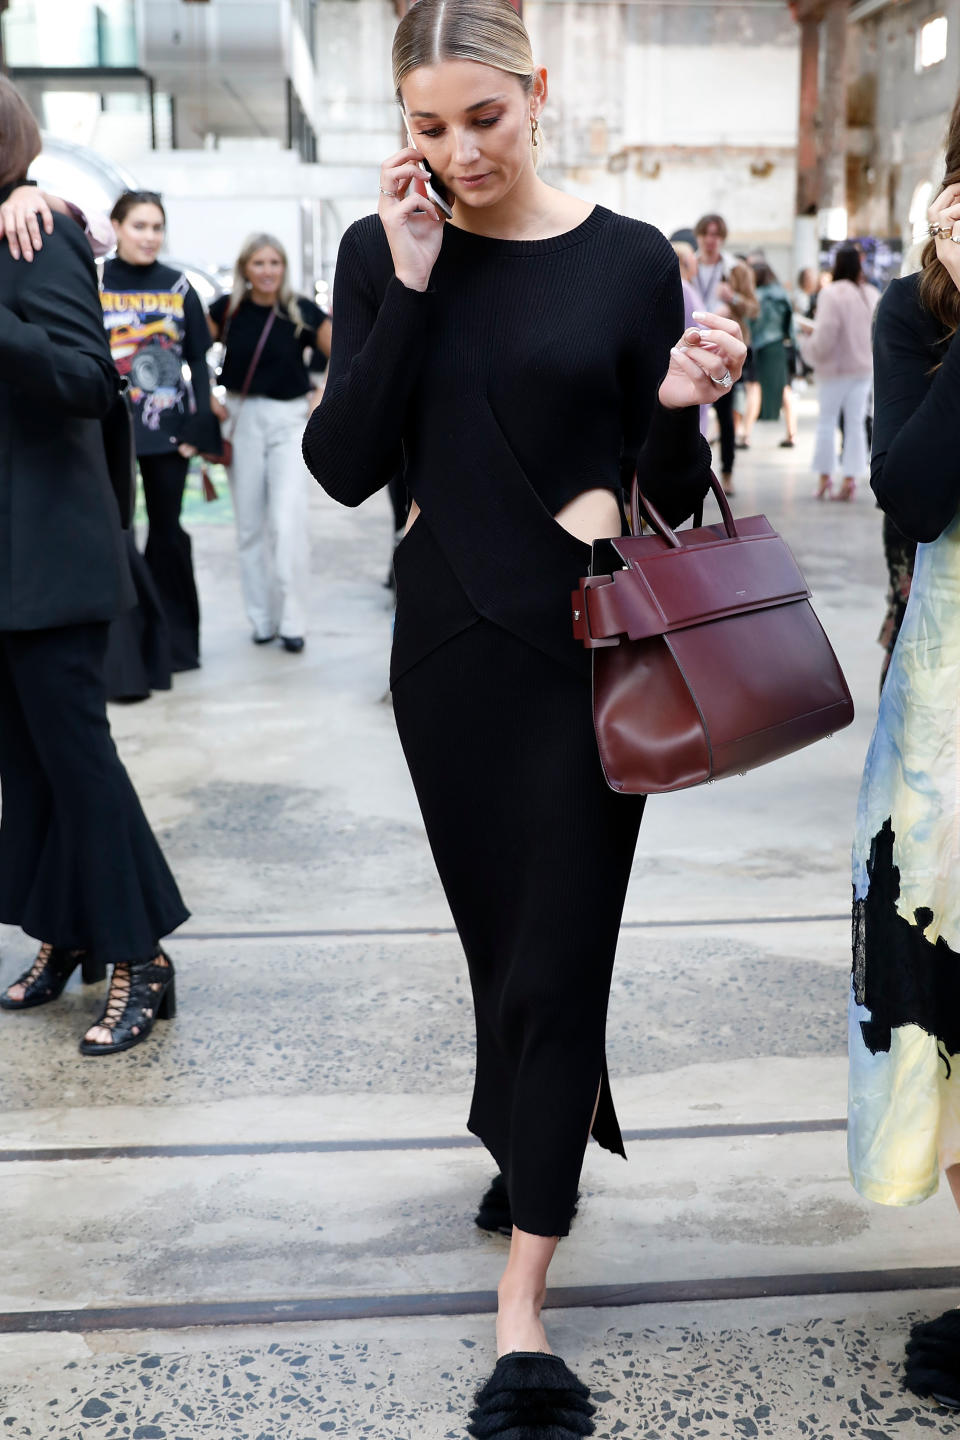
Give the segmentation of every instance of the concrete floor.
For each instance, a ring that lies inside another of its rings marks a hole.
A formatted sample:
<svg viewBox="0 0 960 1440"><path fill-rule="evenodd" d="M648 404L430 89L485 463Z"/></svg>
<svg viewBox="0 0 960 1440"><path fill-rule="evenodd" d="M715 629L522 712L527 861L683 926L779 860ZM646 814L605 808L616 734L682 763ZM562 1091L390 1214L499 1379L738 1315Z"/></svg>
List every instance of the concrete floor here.
<svg viewBox="0 0 960 1440"><path fill-rule="evenodd" d="M429 855L385 696L391 610L383 581L391 528L382 496L357 512L340 509L313 491L313 617L305 655L251 647L239 603L228 501L188 508L204 608L204 667L149 703L112 711L114 733L194 914L169 947L179 968L180 1015L140 1049L110 1060L81 1060L75 1043L103 996L74 984L50 1010L0 1018L0 1234L0 1434L150 1440L319 1440L323 1436L432 1440L463 1436L470 1393L493 1364L491 1309L506 1242L477 1232L471 1217L492 1165L463 1129L472 1075L471 1017L465 971ZM956 1217L946 1193L912 1211L867 1206L848 1185L843 1141L850 839L857 788L875 705L884 586L879 517L867 492L852 506L818 506L808 472L813 406L805 400L799 448L779 450L780 428L763 425L738 464L738 512L765 511L793 545L853 688L859 718L843 735L760 773L649 803L630 891L610 1013L609 1063L630 1162L589 1150L580 1213L553 1266L553 1343L596 1392L598 1436L638 1440L802 1436L814 1440L954 1435L958 1424L945 1412L913 1405L899 1388L907 1317L933 1315L960 1301ZM8 983L31 958L32 942L10 930L1 934L0 983Z"/></svg>

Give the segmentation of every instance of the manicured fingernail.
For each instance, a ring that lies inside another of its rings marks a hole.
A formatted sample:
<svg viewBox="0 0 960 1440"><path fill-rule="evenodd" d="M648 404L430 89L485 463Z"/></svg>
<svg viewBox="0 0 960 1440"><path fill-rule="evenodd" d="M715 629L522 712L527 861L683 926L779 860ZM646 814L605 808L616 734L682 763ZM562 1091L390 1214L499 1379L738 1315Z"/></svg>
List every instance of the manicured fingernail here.
<svg viewBox="0 0 960 1440"><path fill-rule="evenodd" d="M693 311L691 316L695 319L701 319L705 318L708 312L698 311Z"/></svg>

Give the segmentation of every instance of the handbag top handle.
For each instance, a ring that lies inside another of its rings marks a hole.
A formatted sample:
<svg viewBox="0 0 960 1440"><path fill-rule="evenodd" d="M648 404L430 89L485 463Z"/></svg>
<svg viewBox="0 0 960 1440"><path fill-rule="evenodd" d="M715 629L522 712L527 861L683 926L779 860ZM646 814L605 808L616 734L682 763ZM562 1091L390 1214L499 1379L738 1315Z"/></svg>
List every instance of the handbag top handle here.
<svg viewBox="0 0 960 1440"><path fill-rule="evenodd" d="M641 503L653 529L672 549L683 549L683 543L657 510L639 489L639 475L635 470L631 492L631 531L634 536L639 536L641 532L640 505ZM738 539L738 531L728 500L715 474L711 470L710 477L710 486L717 500L728 539Z"/></svg>

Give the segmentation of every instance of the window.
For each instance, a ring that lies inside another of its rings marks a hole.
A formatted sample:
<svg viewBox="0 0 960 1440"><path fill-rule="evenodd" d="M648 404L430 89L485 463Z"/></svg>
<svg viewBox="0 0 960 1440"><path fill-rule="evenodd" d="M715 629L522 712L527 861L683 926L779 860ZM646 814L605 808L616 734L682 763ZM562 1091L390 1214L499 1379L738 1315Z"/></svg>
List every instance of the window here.
<svg viewBox="0 0 960 1440"><path fill-rule="evenodd" d="M2 16L3 36L6 63L11 67L74 68L96 69L138 66L138 54L134 0L23 0L14 0Z"/></svg>
<svg viewBox="0 0 960 1440"><path fill-rule="evenodd" d="M928 69L944 60L947 54L948 32L948 20L946 16L940 15L930 18L921 25L917 36L916 69L918 73Z"/></svg>

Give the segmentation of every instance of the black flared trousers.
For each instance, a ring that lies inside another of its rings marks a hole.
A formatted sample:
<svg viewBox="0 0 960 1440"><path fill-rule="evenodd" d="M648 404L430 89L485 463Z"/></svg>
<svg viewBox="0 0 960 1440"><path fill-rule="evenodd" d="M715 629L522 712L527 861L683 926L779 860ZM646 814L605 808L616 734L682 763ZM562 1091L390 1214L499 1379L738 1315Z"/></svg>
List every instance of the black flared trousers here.
<svg viewBox="0 0 960 1440"><path fill-rule="evenodd" d="M469 1127L485 1143L506 1179L514 1223L527 1232L548 1236L567 1234L595 1106L600 1098L593 1134L600 1143L621 1155L624 1151L605 1069L605 1023L617 938L643 807L643 797L617 795L605 785L593 729L589 681L489 621L480 620L432 651L393 683L394 712L436 863L466 955L475 1005L478 1064Z"/></svg>
<svg viewBox="0 0 960 1440"><path fill-rule="evenodd" d="M93 950L105 962L144 959L156 953L157 941L189 916L113 742L107 718L103 670L108 624L92 623L47 630L0 633L0 921L19 926L33 938L69 948Z"/></svg>
<svg viewBox="0 0 960 1440"><path fill-rule="evenodd" d="M149 526L144 555L160 598L169 633L171 670L179 672L197 668L200 663L200 609L193 568L191 539L179 522L189 461L178 453L138 456Z"/></svg>

